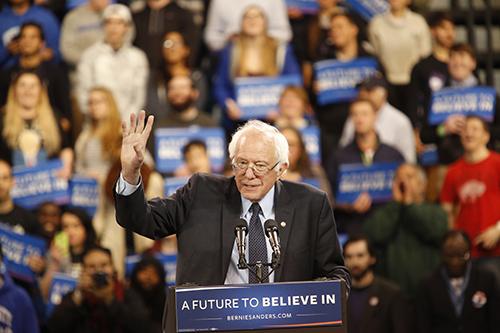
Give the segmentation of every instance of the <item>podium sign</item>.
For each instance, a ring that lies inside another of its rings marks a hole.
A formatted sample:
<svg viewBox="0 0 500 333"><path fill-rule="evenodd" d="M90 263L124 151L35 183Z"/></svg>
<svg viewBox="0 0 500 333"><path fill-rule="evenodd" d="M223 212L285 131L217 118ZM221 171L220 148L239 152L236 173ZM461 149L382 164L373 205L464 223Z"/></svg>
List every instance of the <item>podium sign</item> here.
<svg viewBox="0 0 500 333"><path fill-rule="evenodd" d="M210 331L224 331L275 330L293 328L322 328L324 332L328 332L325 327L344 326L344 313L342 305L345 300L343 296L344 292L340 281L297 282L268 284L237 285L191 288L177 288L175 294L176 300L175 304L177 316L177 332Z"/></svg>

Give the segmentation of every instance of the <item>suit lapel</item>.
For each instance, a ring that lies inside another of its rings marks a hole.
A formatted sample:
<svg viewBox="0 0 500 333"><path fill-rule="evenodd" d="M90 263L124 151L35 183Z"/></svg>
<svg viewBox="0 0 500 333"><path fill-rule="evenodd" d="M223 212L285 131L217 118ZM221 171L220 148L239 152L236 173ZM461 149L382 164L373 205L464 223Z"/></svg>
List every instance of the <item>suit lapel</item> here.
<svg viewBox="0 0 500 333"><path fill-rule="evenodd" d="M275 218L279 228L279 232L281 248L281 264L275 273L275 281L278 282L282 280L283 266L287 253L287 248L293 221L294 209L293 203L289 194L281 181L278 181L275 186L275 196L274 200Z"/></svg>
<svg viewBox="0 0 500 333"><path fill-rule="evenodd" d="M241 197L238 191L233 177L231 179L225 192L226 200L224 200L222 210L222 222L221 226L222 242L222 277L221 284L223 284L228 270L235 239L234 229L238 224L240 219L242 207L241 202Z"/></svg>

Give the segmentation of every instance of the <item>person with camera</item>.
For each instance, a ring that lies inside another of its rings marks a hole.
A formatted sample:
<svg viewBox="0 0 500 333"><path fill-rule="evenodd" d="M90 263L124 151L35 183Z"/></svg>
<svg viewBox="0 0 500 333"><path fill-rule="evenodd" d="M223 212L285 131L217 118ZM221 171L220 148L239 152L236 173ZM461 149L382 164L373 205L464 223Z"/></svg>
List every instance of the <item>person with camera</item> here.
<svg viewBox="0 0 500 333"><path fill-rule="evenodd" d="M80 333L95 332L131 333L138 332L151 332L150 325L145 307L139 296L131 290L125 289L122 283L117 280L110 250L96 246L86 252L83 258L83 268L76 289L63 297L62 301L54 310L48 324L49 332L53 333L64 332Z"/></svg>
<svg viewBox="0 0 500 333"><path fill-rule="evenodd" d="M413 164L402 164L397 170L393 182L392 196L393 200L375 211L373 215L365 220L364 229L368 237L378 251L379 264L377 268L379 274L397 283L404 292L410 297L414 296L420 280L433 271L439 263L440 256L439 251L439 245L443 236L447 231L447 216L444 210L437 204L426 203L424 199L427 180L422 168Z"/></svg>

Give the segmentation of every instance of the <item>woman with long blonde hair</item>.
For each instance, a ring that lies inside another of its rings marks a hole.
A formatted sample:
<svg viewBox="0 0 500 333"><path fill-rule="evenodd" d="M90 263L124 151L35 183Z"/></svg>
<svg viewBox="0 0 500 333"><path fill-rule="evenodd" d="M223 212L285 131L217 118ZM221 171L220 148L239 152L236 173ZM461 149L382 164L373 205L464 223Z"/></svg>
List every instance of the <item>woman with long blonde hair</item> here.
<svg viewBox="0 0 500 333"><path fill-rule="evenodd" d="M242 115L235 101L234 79L241 77L264 76L272 77L281 75L294 74L300 75L300 69L292 50L289 44L280 42L268 35L267 27L268 25L267 18L262 8L256 5L249 5L243 14L241 32L230 41L225 49L221 52L214 86L214 94L217 102L224 112L224 127L231 132Z"/></svg>
<svg viewBox="0 0 500 333"><path fill-rule="evenodd" d="M61 158L63 165L62 176L70 178L73 159L73 152L57 121L49 101L47 91L42 80L36 73L28 71L21 71L13 80L9 88L7 101L0 119L0 127L2 139L0 145L0 157L15 166L33 166L55 157Z"/></svg>
<svg viewBox="0 0 500 333"><path fill-rule="evenodd" d="M78 138L75 145L76 156L76 173L85 176L95 178L101 181L105 178L112 164L119 158L120 154L122 136L121 133L121 117L114 97L112 93L109 89L102 87L93 87L90 91L88 101L88 120L84 129Z"/></svg>

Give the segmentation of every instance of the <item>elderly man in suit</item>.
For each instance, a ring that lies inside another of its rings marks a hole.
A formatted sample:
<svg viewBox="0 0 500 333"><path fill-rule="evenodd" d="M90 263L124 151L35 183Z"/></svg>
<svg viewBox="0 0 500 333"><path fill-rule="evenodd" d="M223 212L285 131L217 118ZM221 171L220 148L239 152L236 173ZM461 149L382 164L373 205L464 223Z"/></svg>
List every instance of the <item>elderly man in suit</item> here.
<svg viewBox="0 0 500 333"><path fill-rule="evenodd" d="M245 270L238 269L239 254L235 240L235 228L242 218L249 223L247 258L249 262L271 262L272 250L264 235L264 220L276 219L281 240L281 256L279 268L263 282L297 281L323 278L342 279L350 287L350 276L343 264L342 253L338 242L334 217L325 193L306 185L278 180L288 168L288 145L286 139L276 128L259 121L250 121L235 133L229 145L229 156L232 162L234 176L230 178L204 174L196 174L190 178L188 184L166 199L158 199L146 202L139 172L144 156L144 149L153 124L153 117L149 116L145 125L145 114L142 110L138 116L130 115L130 125L123 123L123 139L121 157L122 171L116 186L115 196L117 220L120 225L147 237L157 239L173 234L177 235L178 247L177 284L194 283L201 285L215 285L257 282L254 275Z"/></svg>

